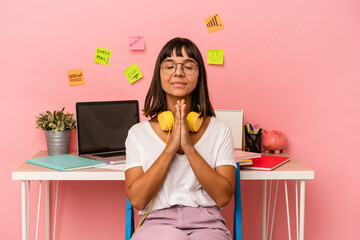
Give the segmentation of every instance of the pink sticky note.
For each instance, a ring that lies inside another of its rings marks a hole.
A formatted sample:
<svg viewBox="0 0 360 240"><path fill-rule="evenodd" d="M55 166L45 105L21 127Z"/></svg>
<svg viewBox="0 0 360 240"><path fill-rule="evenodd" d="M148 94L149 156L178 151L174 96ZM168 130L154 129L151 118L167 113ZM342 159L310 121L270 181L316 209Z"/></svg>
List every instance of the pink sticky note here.
<svg viewBox="0 0 360 240"><path fill-rule="evenodd" d="M130 50L143 50L145 49L145 45L144 38L143 36L132 36L130 37L129 38L129 46Z"/></svg>

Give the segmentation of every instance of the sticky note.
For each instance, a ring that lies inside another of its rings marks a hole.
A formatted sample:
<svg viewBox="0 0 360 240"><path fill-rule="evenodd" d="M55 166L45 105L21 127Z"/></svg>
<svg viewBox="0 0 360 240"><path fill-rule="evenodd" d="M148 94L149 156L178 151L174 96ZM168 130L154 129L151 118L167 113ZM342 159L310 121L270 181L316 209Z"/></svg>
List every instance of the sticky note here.
<svg viewBox="0 0 360 240"><path fill-rule="evenodd" d="M124 70L124 72L130 84L131 84L143 77L143 76L137 64L135 64Z"/></svg>
<svg viewBox="0 0 360 240"><path fill-rule="evenodd" d="M213 49L209 49L208 51L208 55L207 62L209 64L223 65L224 51L224 50Z"/></svg>
<svg viewBox="0 0 360 240"><path fill-rule="evenodd" d="M69 70L67 71L69 83L70 86L79 85L85 84L84 83L83 70L81 69L77 69L73 70Z"/></svg>
<svg viewBox="0 0 360 240"><path fill-rule="evenodd" d="M103 48L98 47L96 51L95 57L94 61L101 64L108 65L111 55L112 50L108 50Z"/></svg>
<svg viewBox="0 0 360 240"><path fill-rule="evenodd" d="M205 18L205 22L209 33L211 33L219 30L224 29L224 27L219 14L215 14L215 15Z"/></svg>
<svg viewBox="0 0 360 240"><path fill-rule="evenodd" d="M129 38L129 46L130 50L143 50L145 49L145 45L144 38L143 36L132 36L130 37Z"/></svg>

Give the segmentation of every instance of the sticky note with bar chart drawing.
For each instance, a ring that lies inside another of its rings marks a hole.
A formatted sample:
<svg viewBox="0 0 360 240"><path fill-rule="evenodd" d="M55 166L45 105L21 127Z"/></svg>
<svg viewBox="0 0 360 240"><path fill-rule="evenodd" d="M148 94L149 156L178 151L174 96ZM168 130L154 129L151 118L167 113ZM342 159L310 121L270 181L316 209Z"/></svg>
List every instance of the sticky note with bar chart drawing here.
<svg viewBox="0 0 360 240"><path fill-rule="evenodd" d="M209 33L211 33L219 30L224 29L224 27L219 14L215 14L215 15L205 18L205 22Z"/></svg>

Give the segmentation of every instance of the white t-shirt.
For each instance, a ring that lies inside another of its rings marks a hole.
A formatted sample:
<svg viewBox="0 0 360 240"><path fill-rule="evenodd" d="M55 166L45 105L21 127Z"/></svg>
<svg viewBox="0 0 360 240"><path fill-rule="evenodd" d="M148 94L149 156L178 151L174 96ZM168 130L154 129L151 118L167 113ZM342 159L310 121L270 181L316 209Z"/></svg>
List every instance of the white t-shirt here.
<svg viewBox="0 0 360 240"><path fill-rule="evenodd" d="M170 207L174 205L180 205L194 207L202 206L207 207L216 205L212 198L207 194L200 184L192 170L186 155L181 155L176 153L169 169L166 179L156 195L151 211ZM155 132L152 128L149 121L144 121L135 125L129 130L126 142L126 170L135 167L141 166L145 173L163 151L165 147L165 143ZM227 124L214 117L211 117L209 125L201 137L195 145L195 148L208 164L214 169L218 166L225 165L230 165L236 167L233 151L233 140L230 128ZM151 201L144 210L139 212L139 214L145 214L150 206Z"/></svg>

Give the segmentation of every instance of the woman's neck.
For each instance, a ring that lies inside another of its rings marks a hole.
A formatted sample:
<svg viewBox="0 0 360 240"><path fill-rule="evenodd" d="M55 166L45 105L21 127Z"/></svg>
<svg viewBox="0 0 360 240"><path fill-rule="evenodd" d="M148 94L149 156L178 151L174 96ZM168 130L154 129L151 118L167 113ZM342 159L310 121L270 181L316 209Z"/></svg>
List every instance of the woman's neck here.
<svg viewBox="0 0 360 240"><path fill-rule="evenodd" d="M166 98L167 102L167 110L172 112L175 116L176 109L175 111L175 106L177 103L177 101L181 101L183 99L185 100L186 108L185 113L186 111L186 116L189 113L191 105L192 100L191 95L186 96L182 97L169 96L169 94Z"/></svg>

